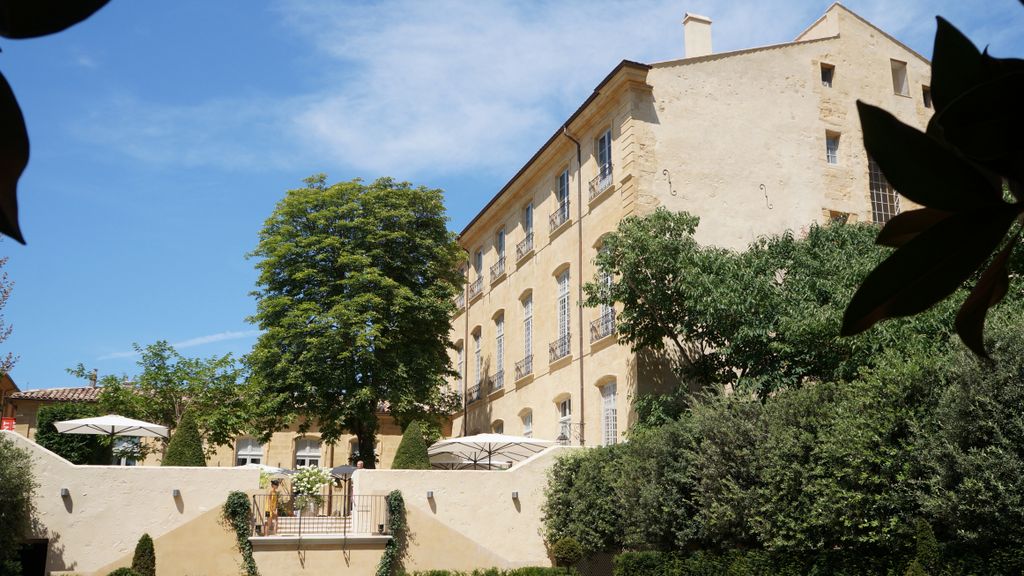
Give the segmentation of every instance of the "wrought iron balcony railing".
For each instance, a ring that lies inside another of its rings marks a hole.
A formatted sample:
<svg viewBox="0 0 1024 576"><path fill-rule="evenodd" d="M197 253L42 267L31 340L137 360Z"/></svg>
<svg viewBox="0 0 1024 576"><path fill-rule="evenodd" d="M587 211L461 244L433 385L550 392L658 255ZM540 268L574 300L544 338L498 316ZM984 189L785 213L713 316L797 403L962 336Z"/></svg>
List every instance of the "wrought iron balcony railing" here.
<svg viewBox="0 0 1024 576"><path fill-rule="evenodd" d="M482 281L482 277L478 277L477 279L470 284L469 288L468 293L470 300L478 296L482 293L483 287Z"/></svg>
<svg viewBox="0 0 1024 576"><path fill-rule="evenodd" d="M275 497L276 509L272 511L268 507L272 498L266 494L252 496L251 537L293 537L307 535L384 535L390 533L390 522L385 495L349 495L343 487L332 495L326 493L314 496L297 496L283 492Z"/></svg>
<svg viewBox="0 0 1024 576"><path fill-rule="evenodd" d="M591 342L595 342L615 333L615 324L616 312L614 308L609 308L598 318L592 321L590 325Z"/></svg>
<svg viewBox="0 0 1024 576"><path fill-rule="evenodd" d="M554 362L566 356L570 353L570 349L571 333L567 333L549 344L549 350L550 362Z"/></svg>
<svg viewBox="0 0 1024 576"><path fill-rule="evenodd" d="M533 373L533 355L531 354L515 363L515 377L517 381Z"/></svg>
<svg viewBox="0 0 1024 576"><path fill-rule="evenodd" d="M564 200L558 207L549 217L549 225L551 231L555 231L569 220L569 202Z"/></svg>
<svg viewBox="0 0 1024 576"><path fill-rule="evenodd" d="M490 279L492 284L505 275L505 257L501 256L497 261L490 269Z"/></svg>
<svg viewBox="0 0 1024 576"><path fill-rule="evenodd" d="M532 232L529 232L523 240L518 243L516 249L516 253L517 261L521 260L531 253L534 248L533 241L534 237Z"/></svg>
<svg viewBox="0 0 1024 576"><path fill-rule="evenodd" d="M460 292L455 299L455 303L457 310L463 310L465 307L465 292Z"/></svg>
<svg viewBox="0 0 1024 576"><path fill-rule="evenodd" d="M567 421L559 422L560 431L559 435L555 439L558 444L567 446L573 444L574 440L578 444L582 444L582 433L583 431L581 423L574 423Z"/></svg>
<svg viewBox="0 0 1024 576"><path fill-rule="evenodd" d="M490 391L495 391L503 388L504 382L504 370L500 370L495 373L489 377Z"/></svg>
<svg viewBox="0 0 1024 576"><path fill-rule="evenodd" d="M467 389L467 403L472 403L480 400L482 396L482 382Z"/></svg>
<svg viewBox="0 0 1024 576"><path fill-rule="evenodd" d="M598 175L589 182L589 200L592 201L611 187L613 181L612 176L612 164L608 163L599 167Z"/></svg>

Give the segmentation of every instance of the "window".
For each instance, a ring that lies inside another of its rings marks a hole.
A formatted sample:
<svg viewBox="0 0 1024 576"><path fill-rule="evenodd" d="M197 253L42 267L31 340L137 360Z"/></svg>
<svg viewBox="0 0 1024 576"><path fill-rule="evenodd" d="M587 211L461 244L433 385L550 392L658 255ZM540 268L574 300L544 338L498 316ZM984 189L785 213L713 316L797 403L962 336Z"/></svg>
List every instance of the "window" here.
<svg viewBox="0 0 1024 576"><path fill-rule="evenodd" d="M568 189L569 189L569 172L567 167L560 175L558 179L557 197L558 207L558 212L563 222L568 219L570 204Z"/></svg>
<svg viewBox="0 0 1024 576"><path fill-rule="evenodd" d="M532 201L523 208L523 218L522 222L525 235L531 235L533 232L533 215L534 209Z"/></svg>
<svg viewBox="0 0 1024 576"><path fill-rule="evenodd" d="M826 159L828 164L833 165L838 165L838 159L840 134L835 132L827 131L826 134Z"/></svg>
<svg viewBox="0 0 1024 576"><path fill-rule="evenodd" d="M533 312L532 293L524 298L522 302L523 312L524 355L524 358L532 356L532 338Z"/></svg>
<svg viewBox="0 0 1024 576"><path fill-rule="evenodd" d="M840 211L829 210L828 213L829 222L832 224L847 224L849 221L851 215L849 213Z"/></svg>
<svg viewBox="0 0 1024 576"><path fill-rule="evenodd" d="M616 384L614 381L607 384L601 388L602 402L602 419L603 445L609 445L616 444L618 439L617 426L616 389Z"/></svg>
<svg viewBox="0 0 1024 576"><path fill-rule="evenodd" d="M258 464L262 463L263 446L253 438L241 438L236 441L236 466L240 466L248 464Z"/></svg>
<svg viewBox="0 0 1024 576"><path fill-rule="evenodd" d="M132 436L115 436L112 447L112 452L113 456L112 465L129 466L137 466L137 461L136 456L138 456L140 451L140 437Z"/></svg>
<svg viewBox="0 0 1024 576"><path fill-rule="evenodd" d="M460 396L464 388L465 376L465 370L464 347L461 342L456 348L457 356L457 369L458 375L457 386L457 390Z"/></svg>
<svg viewBox="0 0 1024 576"><path fill-rule="evenodd" d="M497 419L492 425L492 433L497 434L504 434L504 428L503 421Z"/></svg>
<svg viewBox="0 0 1024 576"><path fill-rule="evenodd" d="M499 383L503 382L502 378L504 369L504 317L502 313L495 321L496 334L495 347L496 360L495 364L497 379L496 377L495 388L500 387Z"/></svg>
<svg viewBox="0 0 1024 576"><path fill-rule="evenodd" d="M319 466L320 462L320 439L300 439L296 441L296 449L295 466L296 468L308 466Z"/></svg>
<svg viewBox="0 0 1024 576"><path fill-rule="evenodd" d="M566 336L570 333L569 282L570 273L568 268L557 277L558 289L557 311L558 325L558 337L562 338Z"/></svg>
<svg viewBox="0 0 1024 576"><path fill-rule="evenodd" d="M482 274L483 264L483 252L481 248L478 248L474 255L473 263L473 267L478 278Z"/></svg>
<svg viewBox="0 0 1024 576"><path fill-rule="evenodd" d="M505 258L505 229L501 228L496 234L495 239L495 246L497 254L497 258L500 260Z"/></svg>
<svg viewBox="0 0 1024 576"><path fill-rule="evenodd" d="M926 108L932 108L932 97L931 92L929 86L922 86L922 94L923 106Z"/></svg>
<svg viewBox="0 0 1024 576"><path fill-rule="evenodd" d="M833 80L835 69L834 65L823 63L821 63L820 67L821 77L821 81L823 86L831 88L833 84Z"/></svg>
<svg viewBox="0 0 1024 576"><path fill-rule="evenodd" d="M909 92L907 74L907 64L908 63L896 60L891 60L891 66L893 86L894 93L899 95L908 96Z"/></svg>
<svg viewBox="0 0 1024 576"><path fill-rule="evenodd" d="M480 384L482 380L482 366L481 343L481 338L479 330L473 335L474 343L475 382L475 384Z"/></svg>
<svg viewBox="0 0 1024 576"><path fill-rule="evenodd" d="M598 139L596 145L596 153L599 170L600 175L610 174L611 168L611 130L607 129Z"/></svg>
<svg viewBox="0 0 1024 576"><path fill-rule="evenodd" d="M877 224L884 224L899 212L899 197L887 180L874 159L869 157L869 184L871 199L873 222Z"/></svg>
<svg viewBox="0 0 1024 576"><path fill-rule="evenodd" d="M521 416L522 422L522 433L524 437L531 438L532 436L533 421L532 412L528 410Z"/></svg>
<svg viewBox="0 0 1024 576"><path fill-rule="evenodd" d="M568 422L571 418L572 414L571 405L571 397L558 402L559 422Z"/></svg>

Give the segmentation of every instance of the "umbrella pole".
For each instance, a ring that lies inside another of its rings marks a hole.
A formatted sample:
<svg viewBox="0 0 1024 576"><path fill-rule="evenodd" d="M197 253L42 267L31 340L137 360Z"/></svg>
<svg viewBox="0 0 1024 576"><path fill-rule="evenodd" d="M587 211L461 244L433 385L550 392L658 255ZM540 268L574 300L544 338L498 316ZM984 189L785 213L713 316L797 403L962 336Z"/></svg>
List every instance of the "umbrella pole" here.
<svg viewBox="0 0 1024 576"><path fill-rule="evenodd" d="M333 502L333 491L334 479L333 476L328 484L328 496L327 515L331 517ZM335 447L335 443L332 442L330 446L329 459L329 468L334 468Z"/></svg>

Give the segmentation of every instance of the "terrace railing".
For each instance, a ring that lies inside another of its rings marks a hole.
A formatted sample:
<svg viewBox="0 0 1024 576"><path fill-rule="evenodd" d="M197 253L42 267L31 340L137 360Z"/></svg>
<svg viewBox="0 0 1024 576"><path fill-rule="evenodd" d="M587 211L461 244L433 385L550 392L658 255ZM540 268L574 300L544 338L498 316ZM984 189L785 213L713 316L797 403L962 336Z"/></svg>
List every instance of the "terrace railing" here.
<svg viewBox="0 0 1024 576"><path fill-rule="evenodd" d="M615 324L616 312L614 308L609 308L598 318L591 322L590 327L591 342L595 342L609 336L615 332Z"/></svg>
<svg viewBox="0 0 1024 576"><path fill-rule="evenodd" d="M472 403L478 401L482 398L482 387L483 389L482 382L467 389L467 403Z"/></svg>
<svg viewBox="0 0 1024 576"><path fill-rule="evenodd" d="M504 255L497 260L497 261L490 269L490 278L492 285L505 274L505 263L506 261Z"/></svg>
<svg viewBox="0 0 1024 576"><path fill-rule="evenodd" d="M303 497L280 493L277 498L277 513L273 515L268 508L269 494L252 495L252 536L260 537L318 535L390 535L390 524L385 495L356 495L340 494Z"/></svg>
<svg viewBox="0 0 1024 576"><path fill-rule="evenodd" d="M549 222L550 230L553 232L567 222L569 218L569 203L566 201L561 203L555 211L549 216Z"/></svg>
<svg viewBox="0 0 1024 576"><path fill-rule="evenodd" d="M533 355L531 354L515 363L515 378L517 381L533 373Z"/></svg>
<svg viewBox="0 0 1024 576"><path fill-rule="evenodd" d="M457 310L463 310L465 307L465 292L460 292L455 299L455 303Z"/></svg>
<svg viewBox="0 0 1024 576"><path fill-rule="evenodd" d="M612 163L607 163L599 167L598 175L589 182L589 199L591 202L611 187L613 181L612 176Z"/></svg>
<svg viewBox="0 0 1024 576"><path fill-rule="evenodd" d="M530 254L534 249L534 236L532 232L529 232L523 240L518 243L516 249L516 255L517 261L521 260Z"/></svg>
<svg viewBox="0 0 1024 576"><path fill-rule="evenodd" d="M570 354L571 333L567 333L549 344L549 352L550 362L554 362Z"/></svg>
<svg viewBox="0 0 1024 576"><path fill-rule="evenodd" d="M490 391L495 391L503 388L504 382L504 370L499 370L494 374L489 377Z"/></svg>
<svg viewBox="0 0 1024 576"><path fill-rule="evenodd" d="M482 293L483 288L482 281L482 275L472 282L469 287L468 292L469 299L471 300L478 296Z"/></svg>

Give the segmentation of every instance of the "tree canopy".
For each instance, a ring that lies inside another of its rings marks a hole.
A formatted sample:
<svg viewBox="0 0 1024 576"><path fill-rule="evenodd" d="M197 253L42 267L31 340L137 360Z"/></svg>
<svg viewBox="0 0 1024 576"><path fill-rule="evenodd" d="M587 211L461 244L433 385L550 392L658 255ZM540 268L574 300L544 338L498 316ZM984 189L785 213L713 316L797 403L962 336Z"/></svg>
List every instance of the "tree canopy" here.
<svg viewBox="0 0 1024 576"><path fill-rule="evenodd" d="M0 574L20 574L17 555L20 542L30 535L30 526L33 510L32 502L37 484L34 477L30 454L14 445L13 441L0 435L0 520Z"/></svg>
<svg viewBox="0 0 1024 576"><path fill-rule="evenodd" d="M257 313L250 319L263 330L249 358L251 380L266 403L257 415L266 436L302 415L302 432L316 423L325 442L333 442L348 430L358 437L360 454L373 454L378 412L385 407L401 422L450 413L456 404L444 381L450 370L447 353L449 322L454 309L453 300L463 281L457 267L463 256L447 226L442 191L381 178L369 184L356 180L328 185L324 174L307 178L305 187L289 191L264 224L257 248L249 255L257 259Z"/></svg>
<svg viewBox="0 0 1024 576"><path fill-rule="evenodd" d="M106 413L115 413L167 426L170 432L177 428L186 412L191 411L208 450L213 450L219 445L228 445L240 432L248 430L248 417L253 403L258 403L260 399L244 390L244 369L231 354L203 359L182 356L167 341L159 341L146 347L133 345L140 356L137 364L141 370L132 380L127 376L106 375L101 378L102 388L99 401L100 409ZM80 364L68 372L84 378L89 376L84 366Z"/></svg>
<svg viewBox="0 0 1024 576"><path fill-rule="evenodd" d="M58 432L53 423L60 421L99 416L100 412L96 404L76 403L56 403L41 407L38 413L35 440L38 444L61 456L74 464L110 464L112 453L109 439L99 435L65 434Z"/></svg>

